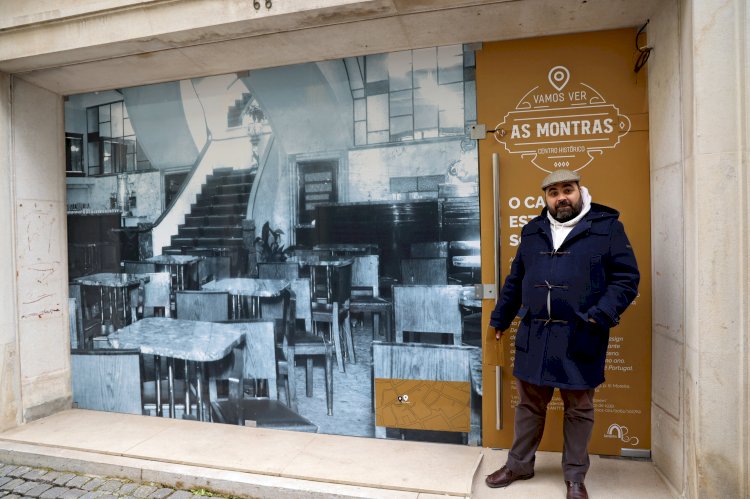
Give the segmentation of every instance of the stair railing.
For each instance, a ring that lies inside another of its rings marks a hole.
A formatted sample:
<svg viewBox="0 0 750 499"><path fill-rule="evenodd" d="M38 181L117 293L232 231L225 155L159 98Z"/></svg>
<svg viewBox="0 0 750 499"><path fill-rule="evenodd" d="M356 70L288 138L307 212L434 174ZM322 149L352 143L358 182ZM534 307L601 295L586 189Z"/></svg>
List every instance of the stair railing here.
<svg viewBox="0 0 750 499"><path fill-rule="evenodd" d="M263 156L258 163L258 169L250 191L245 219L254 219L255 204L258 190L261 183L261 179L266 168L269 156L272 152L275 141L275 137L272 133L268 138L268 140L263 150Z"/></svg>
<svg viewBox="0 0 750 499"><path fill-rule="evenodd" d="M162 254L162 248L171 244L171 236L177 234L178 227L185 222L185 215L190 212L191 204L195 202L201 190L206 174L205 170L213 171L213 166L201 168L204 159L213 141L209 138L199 153L188 175L177 194L154 223L152 229L152 244L154 255Z"/></svg>

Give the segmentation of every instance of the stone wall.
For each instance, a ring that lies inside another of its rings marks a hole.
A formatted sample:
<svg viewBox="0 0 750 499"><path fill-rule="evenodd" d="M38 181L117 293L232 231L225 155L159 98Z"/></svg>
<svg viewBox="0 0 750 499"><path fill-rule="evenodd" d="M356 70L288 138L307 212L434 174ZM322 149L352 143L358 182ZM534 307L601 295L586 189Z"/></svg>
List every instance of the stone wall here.
<svg viewBox="0 0 750 499"><path fill-rule="evenodd" d="M15 213L15 222L7 225L15 230L15 276L1 282L16 283L15 313L6 315L15 319L20 367L21 397L15 400L21 404L23 421L45 416L71 406L67 301L67 264L64 148L63 135L63 104L61 96L35 86L17 78L12 79L12 165L11 172L13 196L2 198L15 200L9 211Z"/></svg>
<svg viewBox="0 0 750 499"><path fill-rule="evenodd" d="M748 11L743 1L694 0L668 0L651 19L648 44L655 48L648 65L651 143L653 274L654 284L652 426L654 462L678 496L696 498L749 497L748 472L750 449L748 442L748 303L748 114Z"/></svg>
<svg viewBox="0 0 750 499"><path fill-rule="evenodd" d="M685 269L685 229L684 225L682 126L678 0L667 0L648 25L648 42L654 49L647 66L649 81L649 99L652 202L652 249L653 269L652 379L652 455L656 465L674 489L682 494L685 475L685 460L684 437L685 416L683 408L685 398L683 385L685 345L684 309Z"/></svg>
<svg viewBox="0 0 750 499"><path fill-rule="evenodd" d="M0 289L0 430L12 427L19 423L21 418L20 377L17 344L15 274L14 228L14 212L11 157L11 102L10 85L11 77L0 72L0 226L6 228L0 240L0 259L3 263L0 267L0 282L6 283Z"/></svg>

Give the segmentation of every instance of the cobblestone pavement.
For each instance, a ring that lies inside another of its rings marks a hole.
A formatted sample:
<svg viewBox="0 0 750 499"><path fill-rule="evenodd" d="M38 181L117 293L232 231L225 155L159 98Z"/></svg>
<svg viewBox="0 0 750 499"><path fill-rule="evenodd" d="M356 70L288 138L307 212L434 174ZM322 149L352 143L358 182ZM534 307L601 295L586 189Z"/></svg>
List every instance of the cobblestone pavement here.
<svg viewBox="0 0 750 499"><path fill-rule="evenodd" d="M227 497L218 495L212 495L210 491L200 490L178 490L157 484L136 482L127 480L57 471L44 468L34 468L0 463L0 499L34 498L39 499L91 499L96 498L105 499L122 497L144 499L182 499L214 497Z"/></svg>

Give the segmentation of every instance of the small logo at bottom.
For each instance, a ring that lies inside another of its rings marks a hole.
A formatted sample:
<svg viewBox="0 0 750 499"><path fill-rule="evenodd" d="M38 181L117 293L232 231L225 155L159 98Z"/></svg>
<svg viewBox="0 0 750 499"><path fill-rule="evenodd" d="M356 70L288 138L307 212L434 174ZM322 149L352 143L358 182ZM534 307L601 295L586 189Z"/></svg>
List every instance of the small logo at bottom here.
<svg viewBox="0 0 750 499"><path fill-rule="evenodd" d="M628 435L629 431L627 427L614 423L609 426L604 438L616 438L620 440L633 446L637 446L639 442L638 437Z"/></svg>

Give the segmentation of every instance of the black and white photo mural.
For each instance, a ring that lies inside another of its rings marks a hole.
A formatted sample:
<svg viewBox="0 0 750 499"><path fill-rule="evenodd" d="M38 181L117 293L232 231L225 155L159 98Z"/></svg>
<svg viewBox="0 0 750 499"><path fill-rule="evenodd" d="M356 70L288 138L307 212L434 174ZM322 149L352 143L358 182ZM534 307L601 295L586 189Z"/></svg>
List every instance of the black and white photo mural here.
<svg viewBox="0 0 750 499"><path fill-rule="evenodd" d="M454 45L296 65L69 96L65 102L71 357L74 403L81 408L344 435L478 443L481 411L481 300L474 296L474 284L480 282L478 178L478 151L467 130L476 120L474 51L468 47Z"/></svg>

